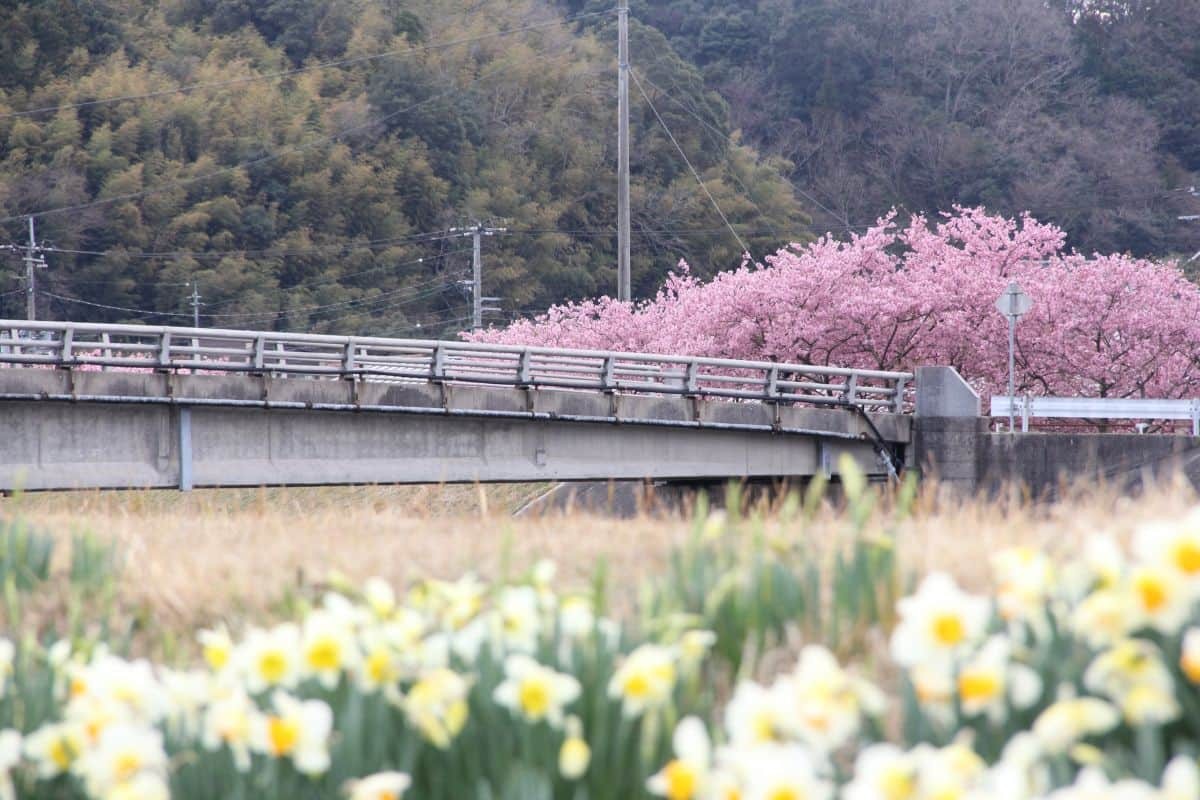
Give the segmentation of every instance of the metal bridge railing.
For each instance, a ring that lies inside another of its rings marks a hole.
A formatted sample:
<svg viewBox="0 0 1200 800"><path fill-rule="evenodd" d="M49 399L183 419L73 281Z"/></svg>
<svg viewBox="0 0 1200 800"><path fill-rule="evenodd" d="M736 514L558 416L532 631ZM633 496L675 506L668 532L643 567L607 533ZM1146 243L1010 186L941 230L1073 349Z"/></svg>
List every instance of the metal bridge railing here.
<svg viewBox="0 0 1200 800"><path fill-rule="evenodd" d="M1200 399L1109 398L1018 396L1011 403L1012 415L1021 419L1022 432L1029 432L1030 419L1133 420L1191 421L1193 436L1200 437ZM991 417L1007 417L1010 413L1010 398L1006 396L994 396L991 400Z"/></svg>
<svg viewBox="0 0 1200 800"><path fill-rule="evenodd" d="M912 374L806 365L660 355L453 342L210 329L0 320L0 366L42 366L107 370L180 371L226 374L236 373L392 382L456 383L679 395L794 404L856 406L862 410L902 413Z"/></svg>

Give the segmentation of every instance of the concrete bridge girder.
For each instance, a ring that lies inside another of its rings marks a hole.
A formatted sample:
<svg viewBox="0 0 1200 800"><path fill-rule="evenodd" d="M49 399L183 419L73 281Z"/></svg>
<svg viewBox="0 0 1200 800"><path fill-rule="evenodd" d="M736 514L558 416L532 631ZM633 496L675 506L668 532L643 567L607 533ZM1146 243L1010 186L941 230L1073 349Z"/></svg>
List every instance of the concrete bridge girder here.
<svg viewBox="0 0 1200 800"><path fill-rule="evenodd" d="M0 368L0 417L8 434L0 440L0 488L46 489L456 482L557 481L621 479L704 480L735 478L803 478L835 466L841 453L849 454L871 475L883 470L860 415L840 409L776 408L759 404L700 401L693 398L608 395L598 393L415 383L395 384L250 376L185 375ZM898 445L912 437L907 417L880 414L874 424Z"/></svg>

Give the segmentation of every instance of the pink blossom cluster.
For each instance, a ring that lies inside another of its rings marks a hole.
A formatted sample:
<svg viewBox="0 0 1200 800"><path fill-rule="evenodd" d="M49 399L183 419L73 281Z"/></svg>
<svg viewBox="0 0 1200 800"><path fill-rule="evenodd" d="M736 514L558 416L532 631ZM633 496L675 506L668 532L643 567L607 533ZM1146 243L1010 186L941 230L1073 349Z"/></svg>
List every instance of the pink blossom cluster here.
<svg viewBox="0 0 1200 800"><path fill-rule="evenodd" d="M1025 216L1015 220L990 214L980 208L959 208L934 220L919 216L900 226L891 214L864 233L842 242L828 236L808 245L791 245L758 264L746 263L705 283L694 278L683 263L654 299L634 305L603 298L554 307L540 317L468 336L475 341L764 360L906 371L922 365L952 365L986 397L1007 391L1007 323L993 305L1010 281L1018 281L1035 305L1017 327L1017 389L1023 395L1177 398L1200 397L1200 290L1171 265L1117 255L1087 257L1065 252L1063 231Z"/></svg>

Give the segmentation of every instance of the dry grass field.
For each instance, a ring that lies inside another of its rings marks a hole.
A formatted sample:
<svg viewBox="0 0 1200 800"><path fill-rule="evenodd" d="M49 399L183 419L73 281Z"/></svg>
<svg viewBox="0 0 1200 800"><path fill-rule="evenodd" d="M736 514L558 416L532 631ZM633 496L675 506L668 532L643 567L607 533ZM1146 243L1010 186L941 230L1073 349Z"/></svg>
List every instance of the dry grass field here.
<svg viewBox="0 0 1200 800"><path fill-rule="evenodd" d="M1055 754L1061 737L1090 736L1080 756L1180 798L1180 780L1200 787L1200 765L1189 756L1200 748L1200 521L1194 491L1183 482L1160 484L1133 498L1102 487L1080 488L1056 503L1033 504L1021 496L963 499L929 486L874 490L852 474L837 492L796 495L711 512L701 499L684 511L649 510L629 520L577 512L512 516L548 487L388 487L231 491L34 494L0 499L0 673L11 681L0 697L1 737L28 737L17 797L83 800L143 797L181 800L376 797L379 781L416 800L486 796L516 800L651 800L682 769L699 781L709 766L690 762L675 734L716 736L733 785L779 780L783 788L744 797L975 797L988 800L1060 800L1049 789L1101 780ZM1075 719L1078 686L1105 720L1076 735L1054 721ZM1023 794L1005 780L1029 766L1022 753L1032 737L1047 748ZM155 792L127 795L136 785L103 766L111 752ZM571 712L564 727L544 716L554 703ZM558 564L557 580L538 564L545 558ZM870 765L880 758L896 762L881 773ZM1097 549L1100 536L1126 541Z"/></svg>
<svg viewBox="0 0 1200 800"><path fill-rule="evenodd" d="M660 574L672 549L686 540L694 524L684 513L645 514L629 521L576 512L514 519L511 512L546 489L542 484L486 487L448 486L196 491L187 495L173 492L88 492L26 495L0 500L0 517L17 515L29 525L60 540L55 569L65 570L72 537L84 532L116 546L122 565L116 593L119 607L167 629L187 630L222 619L271 617L288 598L315 593L336 573L358 582L377 575L401 586L419 577L454 579L470 571L488 580L522 572L542 557L556 561L562 586L584 586L603 564L616 612L636 596L636 589ZM1151 517L1174 518L1197 501L1185 482L1163 484L1139 498L1122 497L1104 489L1080 488L1058 504L1031 504L1017 496L989 501L958 499L928 488L918 497L911 516L897 524L897 548L901 563L915 575L942 568L969 586L983 587L988 577L988 554L1018 543L1065 554L1099 528L1126 532ZM801 539L818 550L835 542L844 525L834 503L827 503L810 522L783 522L772 508L753 509L751 525L776 543ZM875 514L882 520L889 515L886 495Z"/></svg>

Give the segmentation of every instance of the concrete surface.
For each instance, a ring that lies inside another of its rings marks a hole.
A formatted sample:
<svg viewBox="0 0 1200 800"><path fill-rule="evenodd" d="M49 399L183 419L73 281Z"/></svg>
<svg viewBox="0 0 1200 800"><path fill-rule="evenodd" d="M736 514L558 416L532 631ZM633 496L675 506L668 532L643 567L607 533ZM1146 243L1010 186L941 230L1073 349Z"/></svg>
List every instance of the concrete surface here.
<svg viewBox="0 0 1200 800"><path fill-rule="evenodd" d="M1182 472L1195 486L1200 487L1200 440L1186 436L1119 434L983 434L977 437L976 458L976 489L995 493L1016 484L1035 498L1053 498L1063 485L1071 483L1102 483L1122 492L1134 492L1150 481L1172 477Z"/></svg>
<svg viewBox="0 0 1200 800"><path fill-rule="evenodd" d="M927 366L917 368L915 374L916 396L916 414L918 418L974 418L981 416L981 401L979 396L952 367Z"/></svg>
<svg viewBox="0 0 1200 800"><path fill-rule="evenodd" d="M835 469L839 456L849 454L871 475L883 471L860 415L846 410L786 408L764 410L747 404L698 403L690 398L604 395L599 393L233 376L202 376L0 368L0 489L128 488L403 483L628 480L702 481L747 478L800 478ZM907 417L878 415L876 425L902 445L912 437Z"/></svg>

